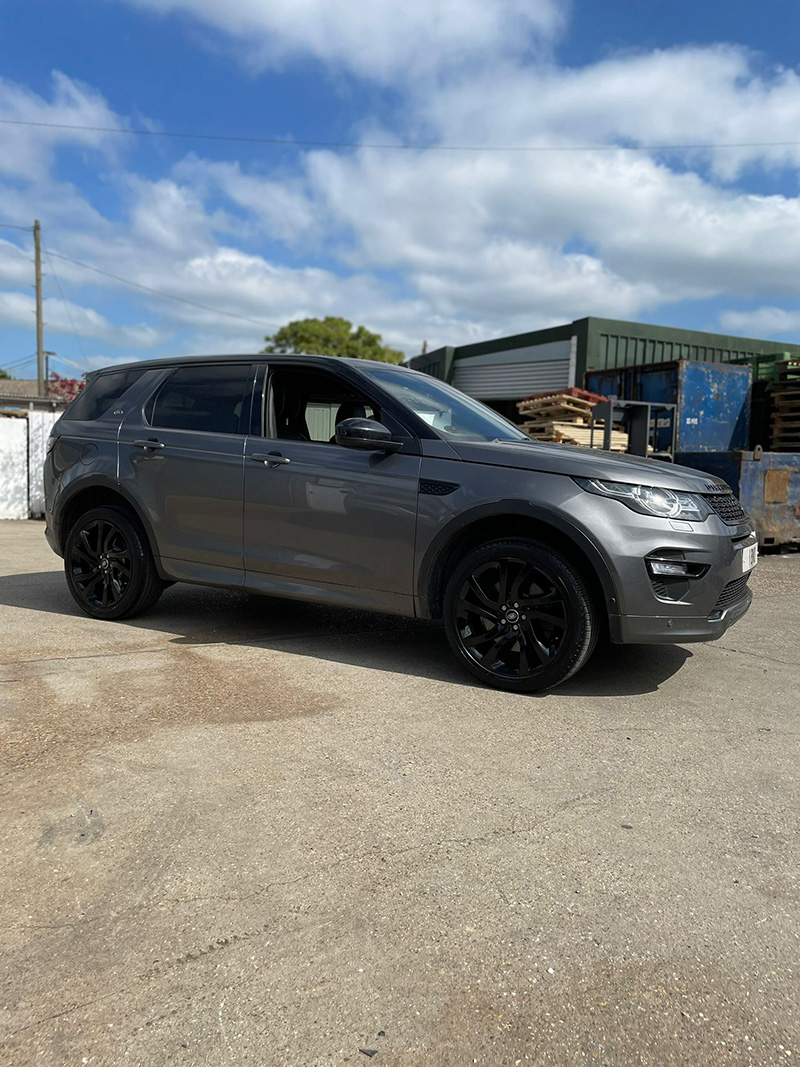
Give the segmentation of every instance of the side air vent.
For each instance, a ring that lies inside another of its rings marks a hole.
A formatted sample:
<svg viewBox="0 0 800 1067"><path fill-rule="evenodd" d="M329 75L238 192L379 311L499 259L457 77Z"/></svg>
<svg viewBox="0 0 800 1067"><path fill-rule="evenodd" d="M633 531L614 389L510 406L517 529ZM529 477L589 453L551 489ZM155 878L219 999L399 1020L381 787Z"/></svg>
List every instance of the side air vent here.
<svg viewBox="0 0 800 1067"><path fill-rule="evenodd" d="M424 495L441 496L449 495L457 490L460 486L456 483L420 479L419 484L419 493Z"/></svg>

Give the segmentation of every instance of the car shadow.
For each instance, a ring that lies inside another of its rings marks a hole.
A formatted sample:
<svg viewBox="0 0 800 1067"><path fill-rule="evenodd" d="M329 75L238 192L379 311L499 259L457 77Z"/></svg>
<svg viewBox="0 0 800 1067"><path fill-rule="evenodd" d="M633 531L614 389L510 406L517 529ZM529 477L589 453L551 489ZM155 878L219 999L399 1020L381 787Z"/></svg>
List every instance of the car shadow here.
<svg viewBox="0 0 800 1067"><path fill-rule="evenodd" d="M480 687L454 660L440 623L280 599L234 590L177 584L167 589L152 612L140 618L113 624L167 635L172 644L188 646L223 644L259 647L328 661L459 684ZM554 691L560 696L624 696L653 692L681 668L692 653L679 645L620 646L601 641L591 660L581 672ZM61 571L50 571L0 576L0 605L55 614L68 619L83 616L68 592Z"/></svg>

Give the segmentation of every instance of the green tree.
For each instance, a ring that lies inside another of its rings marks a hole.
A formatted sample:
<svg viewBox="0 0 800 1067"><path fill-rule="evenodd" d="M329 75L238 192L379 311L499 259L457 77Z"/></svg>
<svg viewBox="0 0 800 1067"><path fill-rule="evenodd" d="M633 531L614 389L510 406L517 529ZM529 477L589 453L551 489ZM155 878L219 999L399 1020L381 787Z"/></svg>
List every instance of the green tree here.
<svg viewBox="0 0 800 1067"><path fill-rule="evenodd" d="M0 367L0 379L10 379L11 377L7 372Z"/></svg>
<svg viewBox="0 0 800 1067"><path fill-rule="evenodd" d="M301 353L376 360L389 363L402 363L405 357L402 352L383 345L381 335L372 332L363 326L353 327L352 323L343 318L328 316L323 319L311 318L292 322L280 328L274 335L265 337L266 346L262 351L266 353L278 353L282 354Z"/></svg>

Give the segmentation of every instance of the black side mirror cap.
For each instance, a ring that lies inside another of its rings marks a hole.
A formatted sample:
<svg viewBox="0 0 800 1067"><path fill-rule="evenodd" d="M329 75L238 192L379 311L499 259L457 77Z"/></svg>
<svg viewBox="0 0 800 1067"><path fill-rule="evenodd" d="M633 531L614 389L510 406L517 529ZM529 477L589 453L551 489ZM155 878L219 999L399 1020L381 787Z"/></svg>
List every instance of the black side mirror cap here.
<svg viewBox="0 0 800 1067"><path fill-rule="evenodd" d="M364 418L355 417L346 419L336 425L335 440L338 445L354 449L368 451L397 452L402 449L404 443L395 439L388 428L376 421Z"/></svg>

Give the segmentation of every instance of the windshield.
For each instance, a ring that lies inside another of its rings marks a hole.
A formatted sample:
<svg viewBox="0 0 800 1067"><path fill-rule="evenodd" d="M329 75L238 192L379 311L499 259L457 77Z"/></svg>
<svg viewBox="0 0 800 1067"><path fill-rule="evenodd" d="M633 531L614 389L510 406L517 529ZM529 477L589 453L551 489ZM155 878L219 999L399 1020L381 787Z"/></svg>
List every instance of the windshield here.
<svg viewBox="0 0 800 1067"><path fill-rule="evenodd" d="M499 414L457 390L429 376L405 370L396 370L374 365L364 369L399 401L444 437L456 437L478 441L530 441L527 436Z"/></svg>

